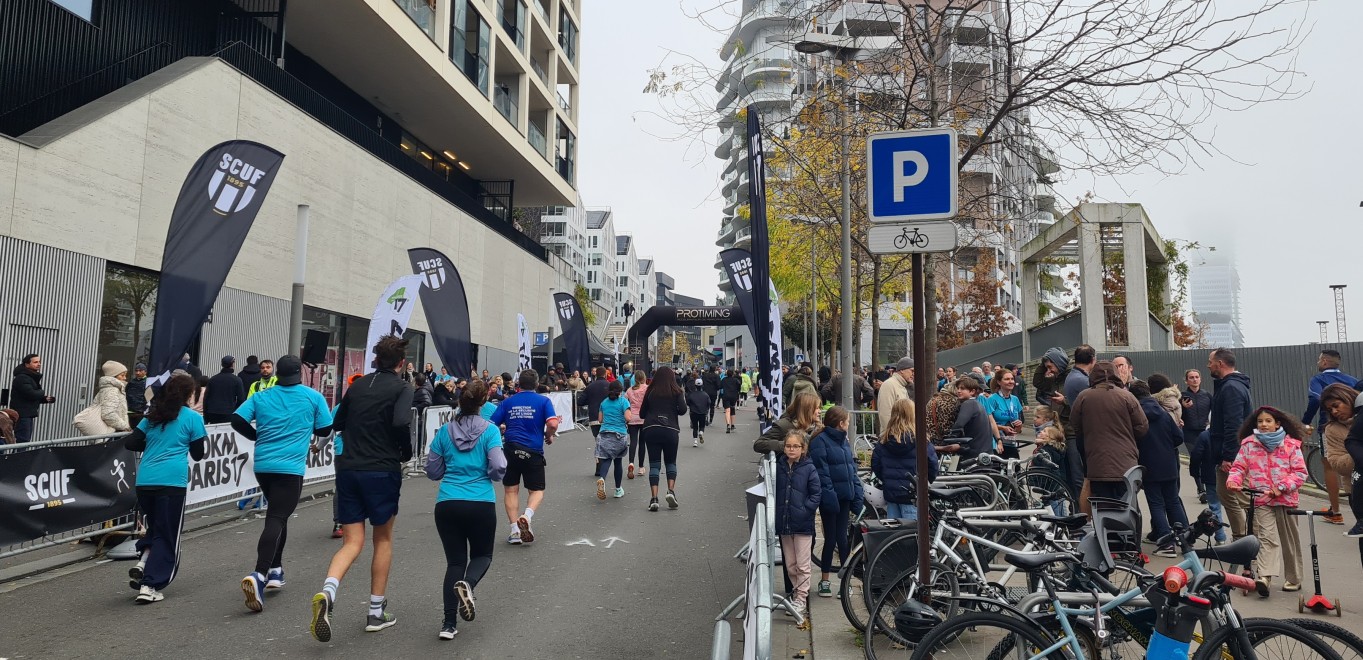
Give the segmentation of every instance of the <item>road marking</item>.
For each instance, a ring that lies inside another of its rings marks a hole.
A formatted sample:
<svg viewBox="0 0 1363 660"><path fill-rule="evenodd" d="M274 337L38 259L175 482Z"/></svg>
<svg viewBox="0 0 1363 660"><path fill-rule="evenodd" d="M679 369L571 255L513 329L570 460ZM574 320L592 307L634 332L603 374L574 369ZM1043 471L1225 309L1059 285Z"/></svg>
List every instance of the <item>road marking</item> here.
<svg viewBox="0 0 1363 660"><path fill-rule="evenodd" d="M617 542L630 543L626 540L622 539L618 537L608 537L610 538L600 540L607 545L604 546L609 549Z"/></svg>
<svg viewBox="0 0 1363 660"><path fill-rule="evenodd" d="M577 541L571 542L564 544L567 546L582 545L586 545L592 547L596 546L589 540L584 538Z"/></svg>

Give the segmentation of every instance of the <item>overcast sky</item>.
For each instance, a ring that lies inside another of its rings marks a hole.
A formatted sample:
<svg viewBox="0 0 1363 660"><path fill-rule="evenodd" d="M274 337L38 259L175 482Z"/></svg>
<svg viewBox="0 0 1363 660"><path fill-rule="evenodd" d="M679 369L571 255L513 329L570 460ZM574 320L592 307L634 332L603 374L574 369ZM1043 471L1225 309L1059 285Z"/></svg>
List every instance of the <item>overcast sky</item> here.
<svg viewBox="0 0 1363 660"><path fill-rule="evenodd" d="M1204 157L1200 167L1176 177L1133 175L1113 181L1073 175L1059 189L1071 200L1091 189L1100 201L1141 202L1163 237L1195 240L1234 251L1242 284L1243 331L1250 346L1302 343L1318 340L1317 320L1330 320L1331 340L1335 339L1334 308L1329 284L1344 284L1354 312L1354 340L1363 339L1363 277L1350 248L1363 244L1363 168L1358 165L1363 148L1363 133L1356 125L1363 96L1357 62L1363 62L1363 42L1356 31L1363 22L1363 1L1311 2L1311 29L1297 62L1312 90L1301 99L1259 106L1249 112L1217 114L1209 125L1217 145L1231 157ZM588 206L612 206L618 231L633 233L642 256L655 258L658 269L677 278L678 292L711 301L717 293L716 241L723 206L718 187L723 163L702 140L664 139L678 134L678 127L652 114L660 111L658 98L642 93L648 69L661 63L682 64L690 57L717 69L723 64L716 54L725 37L686 15L715 4L715 0L648 0L630 3L627 11L609 0L591 0L584 7L580 190Z"/></svg>

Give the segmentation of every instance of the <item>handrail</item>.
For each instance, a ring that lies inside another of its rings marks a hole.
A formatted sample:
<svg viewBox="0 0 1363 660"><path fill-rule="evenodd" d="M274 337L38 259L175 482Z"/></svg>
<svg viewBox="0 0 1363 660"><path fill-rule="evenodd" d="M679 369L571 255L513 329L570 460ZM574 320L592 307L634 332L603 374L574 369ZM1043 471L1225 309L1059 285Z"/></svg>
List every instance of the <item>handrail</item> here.
<svg viewBox="0 0 1363 660"><path fill-rule="evenodd" d="M51 91L0 113L0 125L3 125L7 118L42 103L47 102L73 89L78 89L97 98L108 92L97 86L88 86L89 81L97 77L111 73L115 68L127 66L132 60L158 49L166 49L172 46L170 42L162 41L146 47ZM120 80L119 86L126 84L126 80Z"/></svg>

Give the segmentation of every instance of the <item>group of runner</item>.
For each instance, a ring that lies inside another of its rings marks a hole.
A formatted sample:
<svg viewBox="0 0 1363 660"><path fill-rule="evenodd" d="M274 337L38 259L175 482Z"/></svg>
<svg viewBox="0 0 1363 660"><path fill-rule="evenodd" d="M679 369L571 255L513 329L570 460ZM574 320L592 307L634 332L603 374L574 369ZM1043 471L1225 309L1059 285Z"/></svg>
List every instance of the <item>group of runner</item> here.
<svg viewBox="0 0 1363 660"><path fill-rule="evenodd" d="M414 457L410 431L413 388L399 376L405 362L406 340L387 336L374 345L374 371L354 381L333 413L320 393L302 384L300 358L286 355L276 362L277 385L248 399L232 416L232 428L255 444L255 476L269 504L252 571L239 581L248 610L263 612L267 593L286 586L283 559L288 521L299 503L309 452L321 452L330 437L336 442L336 521L341 527L343 543L330 562L321 590L313 596L309 626L312 637L324 643L332 639L332 617L341 581L364 548L368 528L373 544L370 593L365 631L378 632L396 624L386 594L404 465ZM496 482L504 486L504 506L510 527L509 544L534 542L533 518L545 495L545 445L552 443L560 422L549 399L536 391L540 377L530 369L519 375L517 392L496 406L487 405L488 384L475 380L462 391L455 416L435 433L424 461L428 478L440 482L434 516L447 560L444 588L444 617L438 638L454 639L458 619L472 621L476 613L474 589L490 565L496 530ZM138 605L159 602L176 575L190 460L200 460L206 453L207 433L201 416L186 405L195 389L191 376L170 377L144 420L124 441L130 449L144 453L136 485L139 507L146 520L146 533L138 543L139 560L129 573ZM520 510L520 487L529 490L526 509ZM675 479L675 458L669 468L669 484Z"/></svg>

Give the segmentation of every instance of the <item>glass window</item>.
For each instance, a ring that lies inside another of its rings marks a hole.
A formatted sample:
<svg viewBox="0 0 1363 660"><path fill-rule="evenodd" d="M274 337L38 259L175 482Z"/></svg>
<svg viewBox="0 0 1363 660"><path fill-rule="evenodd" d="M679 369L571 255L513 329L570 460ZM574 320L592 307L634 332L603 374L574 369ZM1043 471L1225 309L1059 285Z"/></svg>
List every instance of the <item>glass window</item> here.
<svg viewBox="0 0 1363 660"><path fill-rule="evenodd" d="M879 333L879 348L876 359L876 364L892 364L909 353L908 344L908 331L904 329L890 329L882 328Z"/></svg>
<svg viewBox="0 0 1363 660"><path fill-rule="evenodd" d="M100 362L115 360L132 369L136 363L148 361L159 278L156 273L110 263L106 266L106 276L101 313L98 356Z"/></svg>
<svg viewBox="0 0 1363 660"><path fill-rule="evenodd" d="M486 96L489 92L489 63L491 48L491 36L489 24L481 18L471 0L464 0L464 2L453 2L454 10L451 14L451 43L450 58L478 88Z"/></svg>
<svg viewBox="0 0 1363 660"><path fill-rule="evenodd" d="M572 186L575 182L575 161L576 139L560 117L557 121L556 160L556 168L560 175Z"/></svg>
<svg viewBox="0 0 1363 660"><path fill-rule="evenodd" d="M561 8L560 15L560 28L558 36L558 41L569 61L576 65L576 52L578 36L578 29L565 9Z"/></svg>

